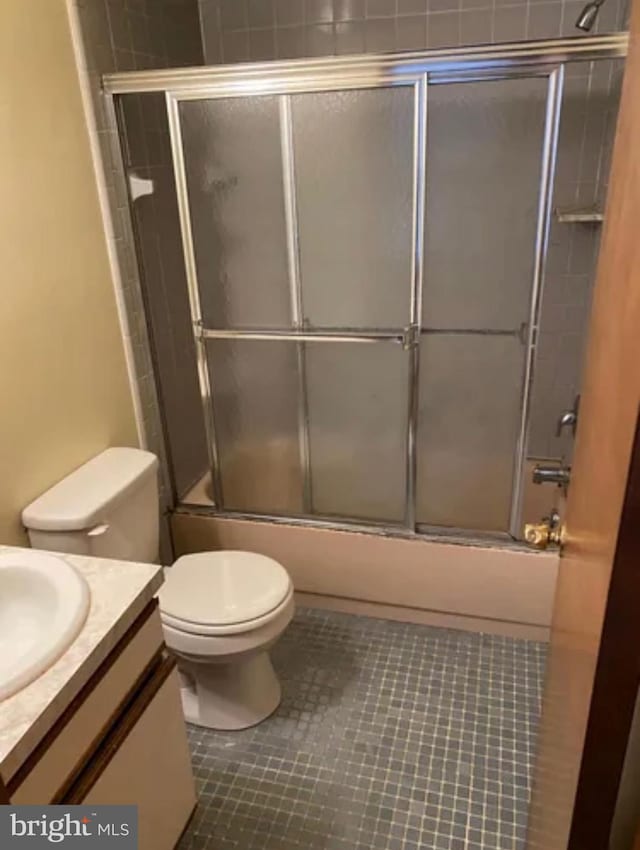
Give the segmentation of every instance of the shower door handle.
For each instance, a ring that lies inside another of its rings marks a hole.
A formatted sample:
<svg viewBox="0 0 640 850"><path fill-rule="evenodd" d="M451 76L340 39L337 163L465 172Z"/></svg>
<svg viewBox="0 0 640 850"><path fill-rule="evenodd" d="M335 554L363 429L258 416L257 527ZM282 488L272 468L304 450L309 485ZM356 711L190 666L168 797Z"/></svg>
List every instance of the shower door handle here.
<svg viewBox="0 0 640 850"><path fill-rule="evenodd" d="M431 327L427 326L422 328L418 333L426 335L444 335L467 336L491 336L512 337L517 338L523 345L526 341L527 325L524 321L518 328L510 329L499 329L470 327L466 328L456 327Z"/></svg>
<svg viewBox="0 0 640 850"><path fill-rule="evenodd" d="M405 329L401 331L390 330L339 328L277 330L269 328L258 328L249 330L214 328L204 327L201 321L195 321L193 325L196 339L201 340L212 339L292 342L319 343L362 343L366 344L391 342L406 347L410 338L410 329Z"/></svg>

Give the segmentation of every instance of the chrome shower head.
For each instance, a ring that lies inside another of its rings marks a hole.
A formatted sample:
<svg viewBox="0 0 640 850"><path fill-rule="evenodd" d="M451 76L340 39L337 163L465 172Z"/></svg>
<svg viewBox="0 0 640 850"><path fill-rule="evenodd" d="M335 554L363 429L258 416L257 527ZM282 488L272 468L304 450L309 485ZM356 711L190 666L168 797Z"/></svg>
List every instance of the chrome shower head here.
<svg viewBox="0 0 640 850"><path fill-rule="evenodd" d="M586 32L590 32L594 25L598 15L601 6L604 0L591 0L583 9L575 24L577 28Z"/></svg>

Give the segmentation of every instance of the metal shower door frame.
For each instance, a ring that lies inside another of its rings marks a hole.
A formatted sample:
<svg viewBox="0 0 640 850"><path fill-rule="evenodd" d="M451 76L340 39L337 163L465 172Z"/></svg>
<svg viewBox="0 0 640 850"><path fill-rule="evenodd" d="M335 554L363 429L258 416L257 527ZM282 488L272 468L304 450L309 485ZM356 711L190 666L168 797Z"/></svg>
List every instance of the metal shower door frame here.
<svg viewBox="0 0 640 850"><path fill-rule="evenodd" d="M429 85L542 77L548 78L545 124L541 156L541 177L539 195L524 373L521 385L520 422L514 453L514 469L509 526L510 535L515 537L519 531L524 469L544 264L549 228L552 185L562 89L563 68L516 67L503 71L481 70L427 73L403 78L383 76L373 85L357 79L306 89L304 94L319 91L377 89L392 86L410 86L414 92L414 109L412 229L412 261L409 322L401 335L396 331L336 329L331 331L304 329L303 324L295 186L295 174L291 130L290 91L269 90L279 98L289 277L293 329L289 331L262 328L249 331L204 327L191 224L179 106L184 101L229 98L227 90L167 93L166 98L192 318L198 354L199 371L215 502L220 511L236 513L225 508L215 424L215 406L212 390L215 379L206 350L206 339L268 340L289 341L296 343L298 363L298 443L303 485L303 512L313 517L305 363L305 343L340 342L400 342L409 353L409 381L406 432L404 529L421 530L416 517L419 380L421 336L430 331L422 327L422 299L424 263L425 204L427 159L426 130Z"/></svg>
<svg viewBox="0 0 640 850"><path fill-rule="evenodd" d="M625 57L628 39L626 34L609 35L381 56L363 56L187 69L134 72L106 75L103 82L107 94L165 92L185 265L198 359L198 368L216 505L224 515L285 521L284 517L224 509L211 382L206 353L207 338L279 339L293 341L297 346L301 385L299 419L300 459L306 481L305 510L310 507L308 423L304 390L304 344L314 342L397 342L410 352L409 408L407 417L405 518L401 526L386 522L339 521L314 515L292 518L296 522L379 532L459 534L478 537L478 531L420 526L416 522L417 433L420 337L430 329L420 327L424 256L424 221L427 159L426 152L426 127L429 85L538 76L549 78L541 165L534 262L521 399L520 425L515 452L509 534L492 536L516 537L519 531L529 417L545 259L550 225L553 180L561 106L564 62ZM300 287L289 96L295 93L408 86L414 87L414 144L413 237L410 323L402 331L374 329L305 329L302 320ZM281 95L281 136L287 229L287 247L293 330L277 331L268 328L246 331L203 327L192 233L179 112L180 101L254 96Z"/></svg>
<svg viewBox="0 0 640 850"><path fill-rule="evenodd" d="M529 429L531 397L533 385L546 257L551 221L553 187L564 81L564 64L553 66L514 65L506 71L500 69L445 71L428 74L428 85L456 83L499 81L540 77L548 79L541 157L531 284L528 315L523 342L525 346L524 365L521 386L519 426L514 451L511 499L507 533L491 532L494 537L505 536L516 539L520 534L524 478ZM418 523L415 529L421 533L438 534L439 527ZM505 335L504 331L482 330L452 331L458 333L496 335ZM448 532L466 536L472 533L467 529L446 527ZM422 327L420 334L447 332ZM517 331L505 333L515 336L522 335Z"/></svg>
<svg viewBox="0 0 640 850"><path fill-rule="evenodd" d="M248 330L204 327L192 231L179 106L183 101L225 99L231 97L256 96L256 92L230 93L226 86L165 93L191 315L197 349L198 370L216 507L225 513L237 515L237 511L225 509L220 467L220 453L216 437L215 412L212 389L215 379L206 351L207 339L267 340L296 343L298 363L298 442L303 484L304 513L312 517L312 483L309 447L309 424L306 393L305 344L326 343L393 343L402 345L409 354L408 410L406 419L405 500L403 528L415 528L416 458L416 442L418 398L419 335L422 289L424 214L424 170L426 135L426 73L398 75L380 75L375 82L357 75L348 79L319 80L310 88L300 89L277 85L259 93L278 96L279 103L287 250L292 329L259 328ZM409 312L407 325L396 329L368 328L308 328L304 326L299 260L298 230L290 98L292 93L380 89L389 87L413 89L413 107L412 255L411 259Z"/></svg>

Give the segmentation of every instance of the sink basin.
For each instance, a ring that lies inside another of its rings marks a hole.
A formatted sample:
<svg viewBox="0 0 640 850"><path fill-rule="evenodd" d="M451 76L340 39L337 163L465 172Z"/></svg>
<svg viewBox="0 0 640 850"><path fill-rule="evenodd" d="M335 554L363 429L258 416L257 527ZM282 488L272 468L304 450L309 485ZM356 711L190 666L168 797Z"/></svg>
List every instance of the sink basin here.
<svg viewBox="0 0 640 850"><path fill-rule="evenodd" d="M90 597L88 585L72 566L61 558L43 553L25 551L0 554L0 700L5 699L27 685L48 669L69 646L82 628L89 609Z"/></svg>

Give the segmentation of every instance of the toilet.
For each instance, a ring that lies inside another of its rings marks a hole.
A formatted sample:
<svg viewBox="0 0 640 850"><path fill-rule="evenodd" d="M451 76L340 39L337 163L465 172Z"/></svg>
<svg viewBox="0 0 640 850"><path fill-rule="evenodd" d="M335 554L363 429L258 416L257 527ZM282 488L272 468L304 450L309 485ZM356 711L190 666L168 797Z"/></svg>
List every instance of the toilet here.
<svg viewBox="0 0 640 850"><path fill-rule="evenodd" d="M293 586L286 569L275 560L260 554L241 551L213 551L184 555L165 571L165 582L158 595L165 642L175 656L182 681L182 703L187 721L218 730L238 730L258 724L276 710L281 698L281 689L268 652L290 622L294 612ZM158 459L147 451L129 448L109 448L83 465L27 506L21 515L33 548L88 556L157 563L159 546Z"/></svg>
<svg viewBox="0 0 640 850"><path fill-rule="evenodd" d="M217 551L181 556L167 572L166 581L159 594L161 614L166 643L177 657L182 680L183 706L186 720L216 729L240 729L255 725L272 713L280 703L281 690L269 656L269 650L292 619L294 607L292 582L286 570L276 561L263 555L240 551Z"/></svg>

